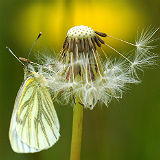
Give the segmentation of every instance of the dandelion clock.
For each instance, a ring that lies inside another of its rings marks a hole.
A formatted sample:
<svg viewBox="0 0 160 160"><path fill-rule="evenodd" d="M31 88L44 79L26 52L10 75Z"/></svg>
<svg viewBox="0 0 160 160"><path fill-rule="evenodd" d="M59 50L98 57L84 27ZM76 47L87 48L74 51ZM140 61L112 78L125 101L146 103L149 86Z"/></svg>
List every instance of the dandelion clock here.
<svg viewBox="0 0 160 160"><path fill-rule="evenodd" d="M71 151L70 160L80 160L81 142L82 130L83 112L86 109L94 110L93 109L101 104L108 106L112 100L122 98L127 89L130 84L136 84L141 82L140 75L144 68L152 66L156 64L158 57L153 51L156 46L152 45L157 39L155 35L158 29L149 27L141 32L138 36L135 43L128 42L112 36L102 32L96 31L91 28L86 26L80 25L81 26L76 26L69 29L66 35L61 52L59 54L58 58L53 58L45 56L44 64L35 64L34 67L36 71L39 76L43 77L44 81L43 85L48 88L52 91L53 96L52 100L62 103L73 103L73 123L72 134ZM114 39L132 47L133 47L132 52L127 56L106 42L110 39ZM105 50L107 47L113 50L117 56L116 58L112 55L106 53ZM51 146L47 146L48 149ZM105 57L105 59L101 57Z"/></svg>

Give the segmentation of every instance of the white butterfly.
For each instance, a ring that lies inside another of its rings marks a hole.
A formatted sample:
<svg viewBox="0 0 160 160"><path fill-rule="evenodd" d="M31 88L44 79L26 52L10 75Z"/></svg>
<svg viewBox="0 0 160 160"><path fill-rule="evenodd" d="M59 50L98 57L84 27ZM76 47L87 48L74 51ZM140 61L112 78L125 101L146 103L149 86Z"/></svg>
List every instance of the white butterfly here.
<svg viewBox="0 0 160 160"><path fill-rule="evenodd" d="M24 67L24 81L19 90L15 101L14 108L12 115L9 132L9 137L12 149L18 153L29 153L38 152L45 149L49 148L56 143L60 136L59 129L60 131L60 127L56 112L48 89L45 85L45 78L34 70L34 68L29 60L22 58L20 59L28 63L25 66L8 47L6 47L9 51ZM33 44L28 55L29 56L31 52L34 45L41 35L41 31Z"/></svg>
<svg viewBox="0 0 160 160"><path fill-rule="evenodd" d="M13 150L18 153L29 153L38 152L45 149L49 148L56 143L60 136L59 131L60 128L59 123L56 112L54 108L52 100L50 94L48 90L45 86L45 81L44 77L43 77L36 72L34 70L32 65L28 63L26 67L25 65L25 80L23 84L21 86L18 93L16 98L10 126L9 135L11 145Z"/></svg>

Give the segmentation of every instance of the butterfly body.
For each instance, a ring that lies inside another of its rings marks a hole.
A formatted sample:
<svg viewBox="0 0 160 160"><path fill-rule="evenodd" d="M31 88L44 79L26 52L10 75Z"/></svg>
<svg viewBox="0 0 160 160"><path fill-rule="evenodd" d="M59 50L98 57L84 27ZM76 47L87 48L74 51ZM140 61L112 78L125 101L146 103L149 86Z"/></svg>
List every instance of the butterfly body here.
<svg viewBox="0 0 160 160"><path fill-rule="evenodd" d="M33 67L30 63L25 66L24 73L24 81L19 90L15 101L14 109L12 115L10 127L9 136L12 148L15 152L22 153L29 153L38 152L45 149L49 148L56 143L60 136L59 131L60 128L59 123L56 112L54 108L52 100L49 92L48 89L45 84L45 78L41 75L40 75L36 72L35 72Z"/></svg>

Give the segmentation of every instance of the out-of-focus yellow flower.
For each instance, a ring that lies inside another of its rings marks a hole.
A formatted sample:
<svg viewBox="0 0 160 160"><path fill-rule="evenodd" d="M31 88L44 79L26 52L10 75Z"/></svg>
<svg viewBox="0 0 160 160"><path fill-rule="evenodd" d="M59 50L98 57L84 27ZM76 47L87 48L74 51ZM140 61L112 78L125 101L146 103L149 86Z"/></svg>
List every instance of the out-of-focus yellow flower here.
<svg viewBox="0 0 160 160"><path fill-rule="evenodd" d="M64 37L65 33L69 28L67 27L84 24L85 25L90 26L95 29L101 28L103 32L121 37L123 36L126 39L131 36L134 35L138 25L143 24L144 18L139 10L135 9L131 4L127 3L110 3L104 2L98 3L97 1L87 2L82 2L76 1L68 5L62 1L54 3L34 3L24 8L19 13L17 17L17 21L15 24L15 28L19 27L19 35L15 37L20 37L19 41L21 42L23 38L23 43L29 43L33 39L32 35L43 31L43 45L46 44L57 49L60 48L60 45L63 40L62 37Z"/></svg>

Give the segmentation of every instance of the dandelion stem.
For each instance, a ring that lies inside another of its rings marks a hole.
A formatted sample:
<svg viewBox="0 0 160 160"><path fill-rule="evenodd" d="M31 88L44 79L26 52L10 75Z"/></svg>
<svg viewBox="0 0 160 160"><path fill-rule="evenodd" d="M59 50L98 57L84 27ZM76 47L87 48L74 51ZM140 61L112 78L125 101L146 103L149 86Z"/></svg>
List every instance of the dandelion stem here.
<svg viewBox="0 0 160 160"><path fill-rule="evenodd" d="M75 104L73 110L73 120L72 133L71 148L70 160L80 160L81 144L82 131L83 115L83 107L80 103L80 100L77 98L76 97Z"/></svg>

